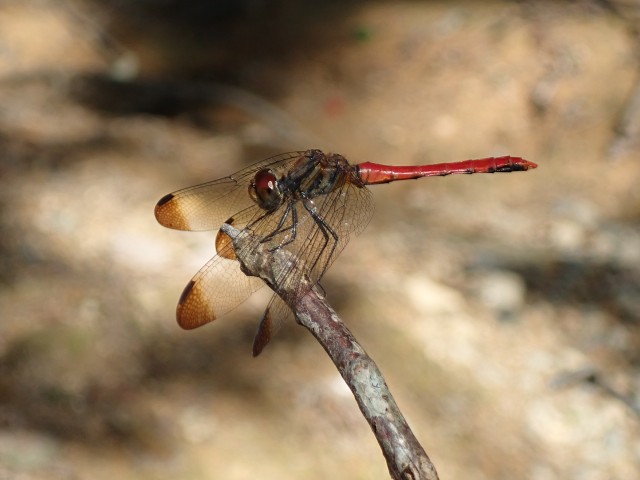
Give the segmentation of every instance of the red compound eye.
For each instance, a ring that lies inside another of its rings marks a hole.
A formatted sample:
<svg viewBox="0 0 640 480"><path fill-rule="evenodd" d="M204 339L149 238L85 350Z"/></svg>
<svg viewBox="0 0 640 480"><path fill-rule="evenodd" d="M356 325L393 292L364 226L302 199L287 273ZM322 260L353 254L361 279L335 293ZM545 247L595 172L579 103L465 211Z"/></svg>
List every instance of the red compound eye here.
<svg viewBox="0 0 640 480"><path fill-rule="evenodd" d="M252 199L261 207L266 210L271 210L276 208L282 203L282 196L275 175L269 170L262 170L257 172L249 187L249 193Z"/></svg>

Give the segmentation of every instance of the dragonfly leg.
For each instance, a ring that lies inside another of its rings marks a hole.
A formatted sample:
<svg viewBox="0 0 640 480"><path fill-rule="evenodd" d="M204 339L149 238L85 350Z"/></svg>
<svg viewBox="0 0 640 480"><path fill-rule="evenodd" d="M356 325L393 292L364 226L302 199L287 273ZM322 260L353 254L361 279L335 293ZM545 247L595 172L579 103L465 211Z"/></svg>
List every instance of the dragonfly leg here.
<svg viewBox="0 0 640 480"><path fill-rule="evenodd" d="M308 201L302 201L305 208L309 213L317 225L324 238L324 244L321 249L309 271L313 271L317 265L323 253L330 241L330 235L333 239L333 245L329 253L328 258L332 257L338 243L338 237L334 230L333 230L317 212L312 201L310 205ZM322 276L323 272L321 272L318 279Z"/></svg>
<svg viewBox="0 0 640 480"><path fill-rule="evenodd" d="M297 233L297 220L298 222L296 205L292 202L287 209L291 211L291 225L283 229L282 226L282 222L280 222L277 228L270 234L261 241L263 242L270 239L277 234L283 234L290 230L291 232L290 237L274 247L270 249L270 252L273 252L295 241Z"/></svg>
<svg viewBox="0 0 640 480"><path fill-rule="evenodd" d="M297 210L294 202L289 202L278 223L274 230L265 236L260 241L260 243L266 243L274 239L275 236L280 235L284 235L286 232L291 231L291 236L270 250L272 252L295 241L297 232ZM291 216L291 224L285 228L284 226L290 214ZM262 215L258 221L264 218Z"/></svg>
<svg viewBox="0 0 640 480"><path fill-rule="evenodd" d="M296 205L293 203L291 203L290 208L291 209L292 221L291 226L288 227L280 231L281 234L291 229L291 236L286 240L271 250L274 251L295 241L297 233L297 220L298 222Z"/></svg>

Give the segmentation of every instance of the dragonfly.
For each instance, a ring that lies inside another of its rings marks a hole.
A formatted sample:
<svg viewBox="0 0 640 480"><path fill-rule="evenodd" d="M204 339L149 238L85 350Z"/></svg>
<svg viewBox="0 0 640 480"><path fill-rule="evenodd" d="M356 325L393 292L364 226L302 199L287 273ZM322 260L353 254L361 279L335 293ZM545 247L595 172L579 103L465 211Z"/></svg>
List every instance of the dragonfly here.
<svg viewBox="0 0 640 480"><path fill-rule="evenodd" d="M231 238L219 229L224 222L240 230L247 230L253 240L241 248L251 249L261 246L271 251L286 249L292 259L276 279L276 284L290 286L298 295L297 284L318 285L324 274L348 242L351 235L362 233L373 215L373 203L369 185L433 176L444 176L453 174L504 173L534 169L538 165L520 157L504 156L454 162L413 166L384 165L370 162L351 165L343 155L311 149L280 154L251 165L229 176L167 194L158 201L155 207L155 217L160 224L169 228L187 231L219 230L215 240L216 255L203 266L187 285L180 296L176 310L177 323L184 329L194 329L220 318L241 303L264 284L260 278L244 275L237 260L243 256L234 247ZM263 315L253 345L253 355L258 356L275 334L283 319L293 313L278 295L274 294Z"/></svg>

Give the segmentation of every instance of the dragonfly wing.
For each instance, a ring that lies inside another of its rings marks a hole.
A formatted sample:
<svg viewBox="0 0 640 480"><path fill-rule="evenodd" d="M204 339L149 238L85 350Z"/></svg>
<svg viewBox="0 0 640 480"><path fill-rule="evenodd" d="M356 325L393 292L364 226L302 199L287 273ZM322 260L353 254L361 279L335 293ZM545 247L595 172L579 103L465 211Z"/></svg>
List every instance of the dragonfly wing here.
<svg viewBox="0 0 640 480"><path fill-rule="evenodd" d="M265 284L258 278L246 276L241 270L238 262L217 255L207 262L186 286L180 298L176 312L178 324L185 329L193 329L215 320L227 313L238 305Z"/></svg>
<svg viewBox="0 0 640 480"><path fill-rule="evenodd" d="M158 203L155 210L156 217L161 224L171 228L186 230L205 230L216 229L225 221L240 229L248 228L256 239L270 249L284 248L292 254L295 260L279 274L276 283L296 290L302 285L317 284L331 264L348 242L351 233L361 233L374 213L370 192L356 182L344 181L327 194L283 204L278 210L267 214L252 201L246 190L258 170L268 168L285 173L305 152L290 152L262 161L226 178L181 190L163 197ZM195 328L219 318L240 303L263 284L258 278L245 276L240 269L230 240L219 234L216 243L218 254L207 263L189 283L181 295L177 310L178 323L185 329ZM267 308L254 345L254 354L258 355L275 333L283 319L292 312L279 297L274 297ZM257 245L247 245L246 249L253 249ZM229 212L238 212L228 218Z"/></svg>
<svg viewBox="0 0 640 480"><path fill-rule="evenodd" d="M155 208L155 215L158 222L165 227L181 230L199 231L204 230L215 230L234 212L245 209L254 204L247 192L248 187L256 172L265 168L278 168L300 157L305 152L290 152L275 156L249 166L233 175L173 192L159 200Z"/></svg>
<svg viewBox="0 0 640 480"><path fill-rule="evenodd" d="M330 266L347 244L352 233L358 234L363 231L373 215L373 201L369 190L350 183L345 183L326 195L314 198L312 208L314 212L313 216L299 201L297 209L299 214L298 224L295 241L285 247L293 253L298 262L296 266L283 273L279 282L293 282L297 286L302 275L306 275L313 284L317 284Z"/></svg>
<svg viewBox="0 0 640 480"><path fill-rule="evenodd" d="M216 238L215 245L217 255L207 262L186 286L180 298L177 308L176 314L179 325L186 329L193 329L219 318L238 305L264 284L260 278L244 275L236 258L243 255L236 252L231 238L220 230ZM264 216L264 211L255 205L239 212L224 222L232 225L236 228L241 229L248 223ZM242 248L247 252L251 252L256 248L260 237L253 237L253 241L246 242Z"/></svg>
<svg viewBox="0 0 640 480"><path fill-rule="evenodd" d="M292 239L284 248L291 252L296 260L289 268L284 269L275 282L296 289L309 283L303 282L303 276L307 276L315 286L334 260L348 243L351 233L359 233L363 231L373 215L373 201L369 190L347 183L324 196L314 199L317 217L317 221L299 201L295 207L298 215L295 238L289 229L288 234L280 237L276 236L274 240L284 243ZM253 355L257 357L280 329L286 318L292 317L293 312L278 295L274 294L261 320L253 345ZM277 224L284 213L282 211L270 216L268 221L262 221L254 228L262 234L267 231L271 232L277 228Z"/></svg>
<svg viewBox="0 0 640 480"><path fill-rule="evenodd" d="M280 329L286 319L293 317L293 313L283 300L276 294L273 295L263 315L256 334L253 345L253 356L255 357L259 355L265 347Z"/></svg>
<svg viewBox="0 0 640 480"><path fill-rule="evenodd" d="M367 225L373 215L373 205L370 190L346 183L341 187L336 189L327 195L314 198L315 213L318 220L313 217L300 201L293 206L297 217L295 235L292 228L294 214L284 205L278 210L254 223L248 223L256 238L266 238L275 231L279 231L266 244L269 249L283 248L292 254L294 261L279 273L276 283L294 291L294 295L303 294L298 288L309 288L309 281L304 280L305 275L312 285L317 285L320 279L348 242L351 233L360 233ZM280 328L286 318L291 317L293 312L279 296L274 295L264 313L253 344L253 355L258 356ZM287 214L284 223L280 220Z"/></svg>
<svg viewBox="0 0 640 480"><path fill-rule="evenodd" d="M242 184L230 176L222 179L188 188L166 195L157 204L154 211L157 221L163 226L174 229L195 231L206 230L215 230L234 210L250 204L251 200L248 196L246 190L241 188Z"/></svg>
<svg viewBox="0 0 640 480"><path fill-rule="evenodd" d="M308 255L311 259L316 255L315 266L311 267L310 277L314 284L318 282L349 241L352 233L359 234L364 230L373 216L374 206L370 190L365 187L359 187L353 183L347 182L322 198L317 207L319 222L314 221L318 226L301 248L301 255L305 257L305 251L317 253ZM330 241L325 248L321 248L326 244L322 228L326 229ZM332 235L336 236L337 240Z"/></svg>

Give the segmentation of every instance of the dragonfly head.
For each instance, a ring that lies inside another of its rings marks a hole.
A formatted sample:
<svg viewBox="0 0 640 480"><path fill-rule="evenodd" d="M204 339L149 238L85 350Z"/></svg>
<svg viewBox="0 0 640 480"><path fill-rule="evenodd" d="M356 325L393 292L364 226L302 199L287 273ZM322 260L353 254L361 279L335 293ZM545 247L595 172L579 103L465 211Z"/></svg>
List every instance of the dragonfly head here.
<svg viewBox="0 0 640 480"><path fill-rule="evenodd" d="M278 181L274 173L268 169L264 169L257 172L253 180L249 183L248 192L253 201L266 211L272 211L278 208L283 202L283 195Z"/></svg>

